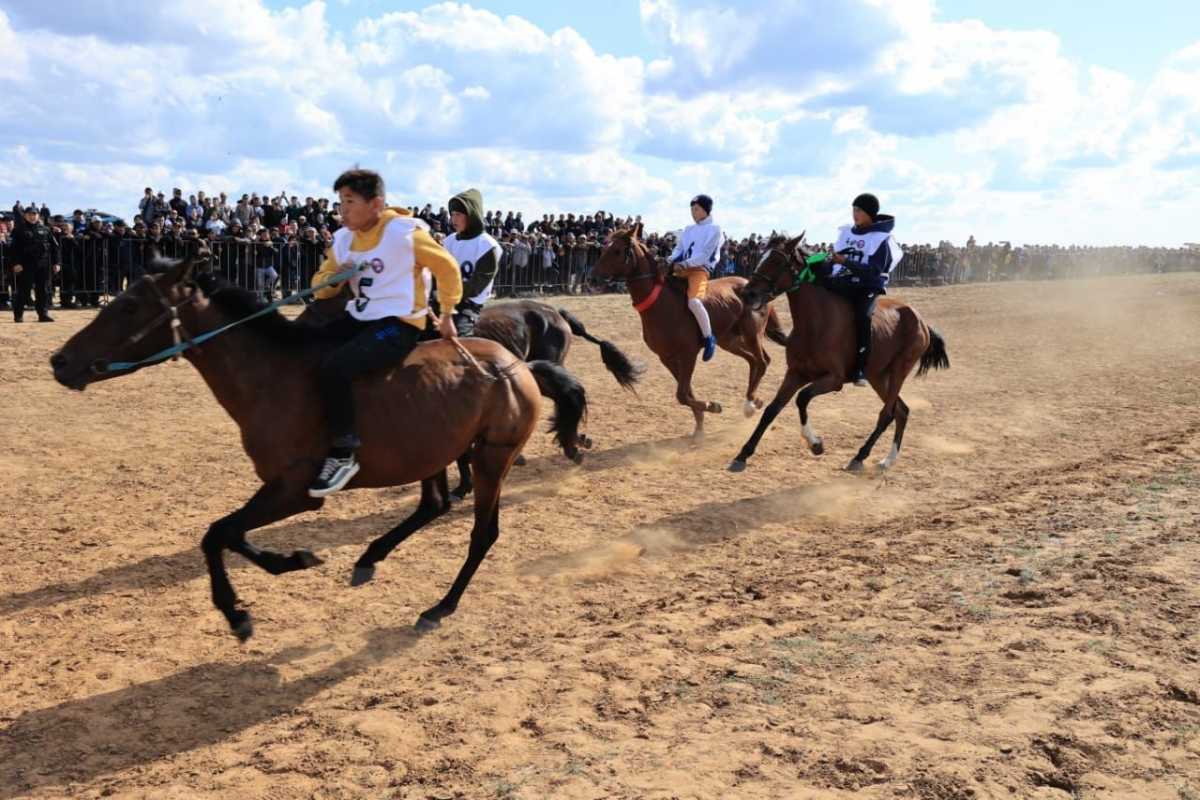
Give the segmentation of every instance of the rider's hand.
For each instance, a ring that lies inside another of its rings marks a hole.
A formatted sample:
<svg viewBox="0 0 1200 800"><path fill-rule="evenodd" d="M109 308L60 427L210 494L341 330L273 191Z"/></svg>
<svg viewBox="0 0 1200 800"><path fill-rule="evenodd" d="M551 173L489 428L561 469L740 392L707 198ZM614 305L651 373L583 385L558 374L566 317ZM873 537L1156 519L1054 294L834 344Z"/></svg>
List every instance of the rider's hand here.
<svg viewBox="0 0 1200 800"><path fill-rule="evenodd" d="M442 337L448 339L457 336L457 331L451 314L447 313L442 316L439 325L439 332Z"/></svg>
<svg viewBox="0 0 1200 800"><path fill-rule="evenodd" d="M23 271L23 267L20 265L14 265L12 268L14 274L19 274Z"/></svg>

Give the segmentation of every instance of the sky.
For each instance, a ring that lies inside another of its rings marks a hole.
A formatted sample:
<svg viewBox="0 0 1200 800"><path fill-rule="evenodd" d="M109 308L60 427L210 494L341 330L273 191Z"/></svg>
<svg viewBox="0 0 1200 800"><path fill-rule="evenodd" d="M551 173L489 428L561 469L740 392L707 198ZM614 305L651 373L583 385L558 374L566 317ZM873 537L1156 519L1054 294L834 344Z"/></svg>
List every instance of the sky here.
<svg viewBox="0 0 1200 800"><path fill-rule="evenodd" d="M175 4L96 0L56 3L52 14L34 3L0 0L0 202L46 202L55 212L92 207L131 217L143 188L325 195L339 172L356 164L382 172L393 204L440 204L467 186L480 189L489 208L524 212L641 214L651 229L677 229L689 221L688 200L701 191L714 197L714 216L732 235L807 230L822 241L848 220L852 197L871 190L897 219L896 236L903 242L1011 241L1017 243L1177 245L1200 237L1200 26L1191 4L1158 0L1074 2L892 0L709 2L705 0L612 0L590 3L228 0Z"/></svg>

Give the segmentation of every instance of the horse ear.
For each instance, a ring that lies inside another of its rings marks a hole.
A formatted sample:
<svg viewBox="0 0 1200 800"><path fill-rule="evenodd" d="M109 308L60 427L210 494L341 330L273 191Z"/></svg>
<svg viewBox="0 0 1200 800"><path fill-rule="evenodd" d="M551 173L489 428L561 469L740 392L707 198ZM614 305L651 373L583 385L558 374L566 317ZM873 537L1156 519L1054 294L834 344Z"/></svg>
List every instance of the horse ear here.
<svg viewBox="0 0 1200 800"><path fill-rule="evenodd" d="M642 235L643 231L643 223L639 221L635 225L632 231L632 238L636 239L640 239Z"/></svg>
<svg viewBox="0 0 1200 800"><path fill-rule="evenodd" d="M799 243L806 243L806 229L802 231L802 232L798 238Z"/></svg>
<svg viewBox="0 0 1200 800"><path fill-rule="evenodd" d="M194 254L190 254L177 264L170 272L170 279L172 284L178 284L183 283L190 279L196 265L197 259Z"/></svg>

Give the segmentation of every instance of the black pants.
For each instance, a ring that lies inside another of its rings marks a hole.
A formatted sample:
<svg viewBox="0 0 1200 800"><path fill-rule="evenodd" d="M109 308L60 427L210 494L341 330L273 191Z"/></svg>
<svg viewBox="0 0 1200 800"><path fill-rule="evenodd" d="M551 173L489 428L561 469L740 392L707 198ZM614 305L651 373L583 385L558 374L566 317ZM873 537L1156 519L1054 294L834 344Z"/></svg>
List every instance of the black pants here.
<svg viewBox="0 0 1200 800"><path fill-rule="evenodd" d="M400 365L416 345L420 333L417 328L394 317L368 322L359 321L347 314L328 324L327 329L335 335L342 333L351 338L323 358L318 370L318 386L326 411L335 450L351 451L362 444L355 432L355 416L353 382L357 377Z"/></svg>
<svg viewBox="0 0 1200 800"><path fill-rule="evenodd" d="M882 290L862 287L836 281L831 281L825 284L833 292L847 299L852 305L856 338L856 350L855 371L865 372L870 353L871 343L871 309L877 297L882 294Z"/></svg>
<svg viewBox="0 0 1200 800"><path fill-rule="evenodd" d="M48 285L50 270L48 266L32 267L26 266L15 278L16 285L13 300L14 319L20 320L23 316L24 311L31 288L34 296L34 305L39 319L47 316L49 301Z"/></svg>

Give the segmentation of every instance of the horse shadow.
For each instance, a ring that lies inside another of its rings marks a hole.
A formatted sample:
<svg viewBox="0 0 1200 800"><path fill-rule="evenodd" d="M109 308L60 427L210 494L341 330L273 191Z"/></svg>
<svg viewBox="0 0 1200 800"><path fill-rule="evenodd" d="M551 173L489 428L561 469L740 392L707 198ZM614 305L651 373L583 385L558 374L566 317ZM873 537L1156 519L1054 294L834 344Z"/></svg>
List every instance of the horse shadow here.
<svg viewBox="0 0 1200 800"><path fill-rule="evenodd" d="M50 607L94 594L143 589L146 585L170 587L208 574L198 547L145 558L136 562L105 568L80 580L60 582L0 597L0 616L7 616L29 609ZM559 455L532 458L526 467L513 469L502 501L506 507L536 502L553 496L560 480L566 473L583 475L613 468L666 451L683 450L687 439L668 438L654 442L634 443L591 453L580 466L567 462ZM399 504L394 511L376 513L333 525L318 514L251 532L250 538L259 547L287 552L300 545L318 550L351 545L364 546L396 525L410 510ZM411 503L417 496L411 485L393 491L398 503ZM249 562L231 555L227 559L227 568L233 572L251 566ZM457 519L461 513L456 512L432 523L430 529Z"/></svg>
<svg viewBox="0 0 1200 800"><path fill-rule="evenodd" d="M294 648L254 661L237 663L209 662L163 678L103 694L64 702L52 707L24 712L0 732L0 763L4 764L4 780L0 787L0 800L22 796L39 789L84 782L218 742L298 708L316 694L370 668L381 661L411 649L420 638L412 628L382 628L371 632L364 647L302 678L284 682L276 666L304 658L316 648Z"/></svg>

